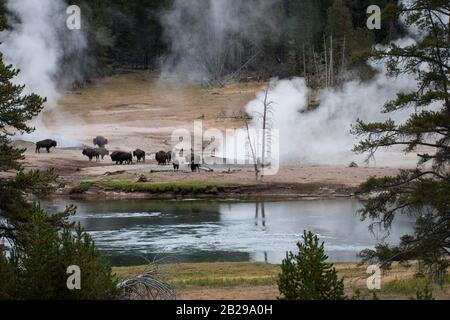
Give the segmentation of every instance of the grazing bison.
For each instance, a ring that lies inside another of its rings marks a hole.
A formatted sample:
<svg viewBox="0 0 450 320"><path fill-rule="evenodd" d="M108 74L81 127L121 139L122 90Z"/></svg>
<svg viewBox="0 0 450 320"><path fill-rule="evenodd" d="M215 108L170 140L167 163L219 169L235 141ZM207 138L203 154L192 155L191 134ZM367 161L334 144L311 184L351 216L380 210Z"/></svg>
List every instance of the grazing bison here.
<svg viewBox="0 0 450 320"><path fill-rule="evenodd" d="M138 149L133 152L133 156L137 158L137 162L140 162L142 158L143 162L145 162L145 158L146 154L143 150Z"/></svg>
<svg viewBox="0 0 450 320"><path fill-rule="evenodd" d="M116 164L120 164L122 165L123 163L128 164L132 164L133 157L131 153L128 152L116 151L112 153L111 156L112 161L116 163Z"/></svg>
<svg viewBox="0 0 450 320"><path fill-rule="evenodd" d="M56 148L57 144L57 142L56 141L49 139L45 139L47 140L40 141L36 143L36 148L35 152L40 153L40 149L43 148L45 148L49 154L51 148L54 147Z"/></svg>
<svg viewBox="0 0 450 320"><path fill-rule="evenodd" d="M97 137L93 139L93 143L94 145L99 147L100 148L104 148L108 143L108 139L107 139L102 136L97 136Z"/></svg>
<svg viewBox="0 0 450 320"><path fill-rule="evenodd" d="M155 159L158 163L158 165L166 165L167 163L167 153L163 151L160 151L155 155Z"/></svg>
<svg viewBox="0 0 450 320"><path fill-rule="evenodd" d="M85 148L82 153L83 155L88 157L90 162L94 158L96 158L96 162L97 160L98 162L100 155L96 150L97 149L89 148Z"/></svg>
<svg viewBox="0 0 450 320"><path fill-rule="evenodd" d="M104 147L100 148L95 148L94 150L100 155L102 160L103 160L105 156L109 155L109 151L105 148Z"/></svg>

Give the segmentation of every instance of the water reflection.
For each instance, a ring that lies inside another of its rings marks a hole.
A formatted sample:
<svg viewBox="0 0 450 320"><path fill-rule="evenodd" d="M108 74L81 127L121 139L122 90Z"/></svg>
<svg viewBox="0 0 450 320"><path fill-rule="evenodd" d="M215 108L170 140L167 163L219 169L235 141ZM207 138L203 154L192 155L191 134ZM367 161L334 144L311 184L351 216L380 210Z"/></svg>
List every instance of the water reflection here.
<svg viewBox="0 0 450 320"><path fill-rule="evenodd" d="M279 263L284 258L286 250L296 250L296 243L300 240L304 230L310 230L318 234L326 244L327 253L332 261L356 261L356 254L364 248L371 247L386 235L383 231L372 234L368 231L369 222L362 222L355 213L361 206L360 202L348 199L334 200L268 202L175 201L124 200L118 201L74 201L78 208L77 214L74 218L92 235L97 245L114 265L144 264L147 260L162 259L166 262L256 261ZM395 222L387 242L397 242L400 236L412 231L413 219L401 215ZM65 202L60 200L42 204L49 210L54 212L65 208Z"/></svg>

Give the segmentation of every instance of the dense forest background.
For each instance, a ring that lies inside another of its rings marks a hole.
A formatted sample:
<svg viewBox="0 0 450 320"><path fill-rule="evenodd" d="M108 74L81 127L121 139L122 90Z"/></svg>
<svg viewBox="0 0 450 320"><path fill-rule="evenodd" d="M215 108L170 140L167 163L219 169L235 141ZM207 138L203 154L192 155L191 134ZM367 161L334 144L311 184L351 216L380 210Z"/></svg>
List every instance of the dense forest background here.
<svg viewBox="0 0 450 320"><path fill-rule="evenodd" d="M218 81L228 75L239 72L238 77L243 74L265 79L272 77L306 76L311 86L332 86L338 84L345 70L357 70L358 75L362 77L370 76L370 72L358 59L362 53L376 43L385 43L402 35L402 28L395 18L384 19L382 29L371 31L366 28L367 6L375 4L384 9L397 0L247 0L244 5L257 7L262 2L271 3L255 22L259 40L256 46L250 37L239 39L242 30L234 31L222 45L230 50L213 51L213 55L197 58L204 63L209 77ZM177 41L167 37L167 23L166 14L175 4L176 0L70 0L69 4L76 4L81 7L85 33L89 43L86 55L90 58L82 57L70 57L70 62L77 58L86 79L113 73L125 69L159 69L166 63L174 64L183 52L170 56ZM207 47L213 47L217 44L207 42L201 52L208 51ZM0 10L5 13L5 0L0 0ZM188 0L187 4L197 2L208 5L208 1L200 1ZM223 55L219 60L217 54Z"/></svg>

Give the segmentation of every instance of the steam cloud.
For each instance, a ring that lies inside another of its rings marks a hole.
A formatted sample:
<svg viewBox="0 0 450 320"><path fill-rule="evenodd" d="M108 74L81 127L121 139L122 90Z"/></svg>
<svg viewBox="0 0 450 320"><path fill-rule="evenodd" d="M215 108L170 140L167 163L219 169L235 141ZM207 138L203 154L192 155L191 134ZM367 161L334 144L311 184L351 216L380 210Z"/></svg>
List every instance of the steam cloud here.
<svg viewBox="0 0 450 320"><path fill-rule="evenodd" d="M218 78L228 72L233 71L245 63L248 58L258 52L260 43L267 30L275 33L275 28L269 12L275 0L175 0L172 8L161 16L161 20L164 30L164 34L170 49L170 53L165 59L162 65L162 77L175 76L188 81L205 81Z"/></svg>
<svg viewBox="0 0 450 320"><path fill-rule="evenodd" d="M385 66L381 63L371 65L379 71L373 80L368 82L354 81L346 82L342 89L324 89L319 92L320 106L315 110L306 112L308 101L308 89L303 78L288 80L273 81L267 100L273 103L273 115L271 119L271 127L280 131L280 158L282 162L297 161L313 164L341 164L348 165L352 160L361 162L366 159L367 155L356 155L351 151L358 139L350 133L351 127L359 119L370 122L386 120L390 118L399 123L403 123L413 111L407 109L387 114L382 113L382 108L385 103L395 98L398 92L410 92L417 89L417 81L407 73L394 78L388 75ZM375 159L378 165L400 165L409 164L405 158L392 157L389 152L401 152L401 149L393 150L380 151ZM264 92L260 92L256 99L247 105L247 113L254 115L262 112L263 106ZM398 40L397 45L411 45L412 39ZM252 123L252 127L261 128L260 118L255 118ZM413 164L416 159L411 159Z"/></svg>
<svg viewBox="0 0 450 320"><path fill-rule="evenodd" d="M72 64L67 62L70 57L81 56L87 45L84 35L81 31L69 31L66 26L67 13L66 13L67 5L65 1L43 0L8 0L6 6L9 14L8 19L9 28L0 34L1 48L6 63L11 64L16 68L20 69L20 73L14 81L19 84L25 84L25 93L35 93L47 98L45 110L53 110L54 116L58 117L58 101L62 84L68 83L81 76L71 72L77 69L72 66L79 61L73 60ZM74 144L74 138L67 132L55 132L45 127L41 114L33 123L36 128L35 132L23 138L34 141L52 136L64 136L64 144Z"/></svg>

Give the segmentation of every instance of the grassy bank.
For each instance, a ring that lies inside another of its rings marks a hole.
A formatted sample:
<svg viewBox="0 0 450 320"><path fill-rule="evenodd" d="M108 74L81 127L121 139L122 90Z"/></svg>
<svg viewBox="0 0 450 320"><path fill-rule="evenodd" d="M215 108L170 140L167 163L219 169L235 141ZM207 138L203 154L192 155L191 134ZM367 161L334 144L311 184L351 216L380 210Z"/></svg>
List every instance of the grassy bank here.
<svg viewBox="0 0 450 320"><path fill-rule="evenodd" d="M160 268L164 275L165 280L177 291L181 298L194 299L240 299L244 298L253 299L275 299L279 296L276 281L280 269L278 265L259 263L240 262L238 263L215 263L175 264L160 265ZM426 279L415 277L415 265L405 266L396 265L388 273L384 273L382 279L382 290L377 294L380 299L410 299L415 298L417 290L423 290L427 284ZM340 263L335 265L340 276L344 278L346 293L349 297L354 297L358 291L361 299L372 299L372 293L367 290L366 285L367 276L366 267L351 263ZM147 266L135 266L131 267L117 267L112 269L121 280L136 275L145 271ZM439 299L450 299L450 276L443 287L433 285L433 295Z"/></svg>
<svg viewBox="0 0 450 320"><path fill-rule="evenodd" d="M235 184L215 182L193 181L167 182L146 182L116 181L94 180L96 181L86 181L82 182L71 190L71 194L81 194L87 192L94 187L100 188L106 191L123 192L165 193L184 194L195 194L199 193L212 195L216 195L222 192L235 190L239 187Z"/></svg>

